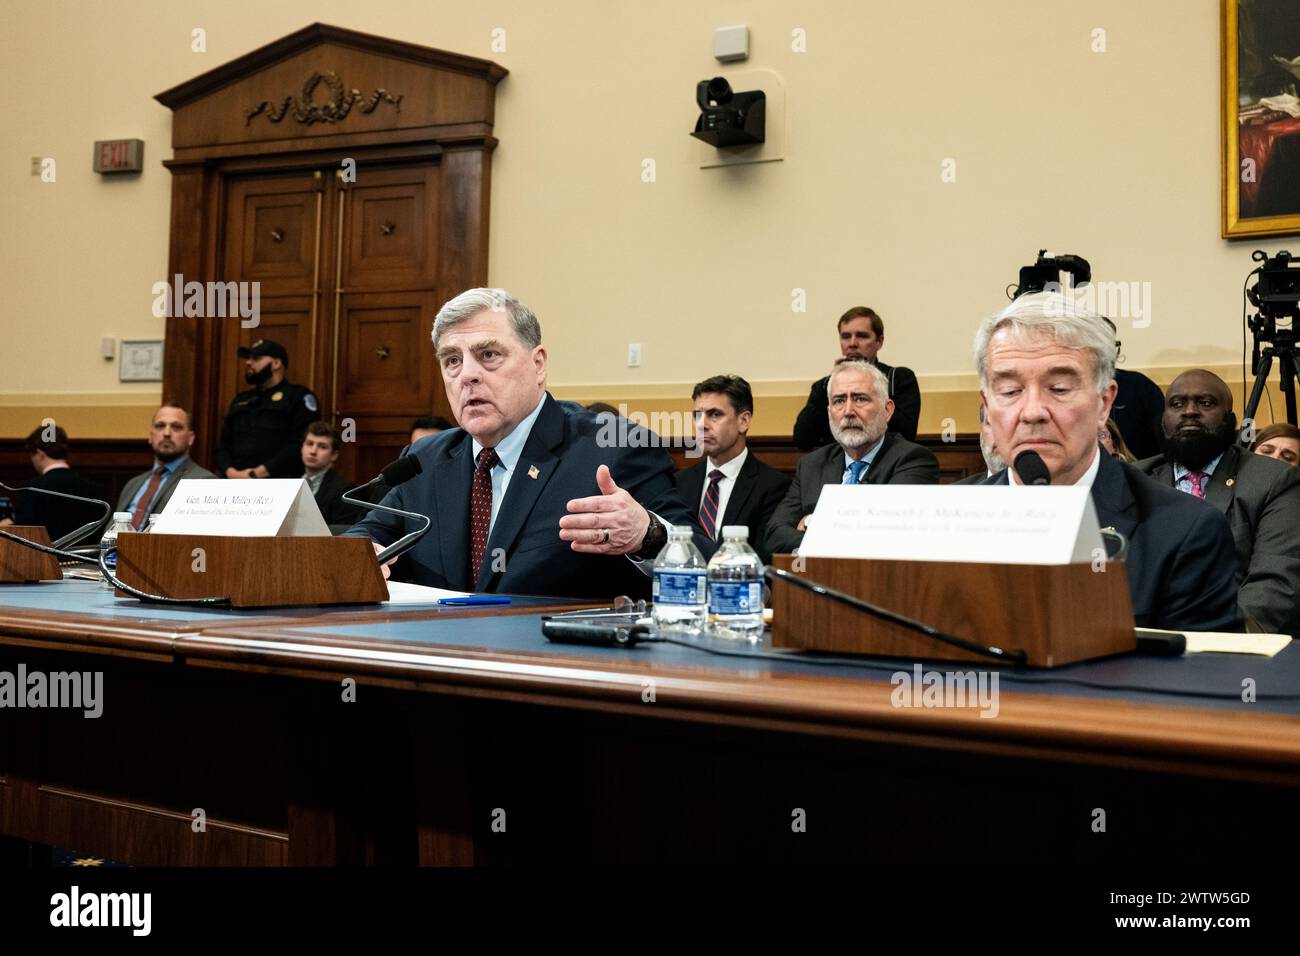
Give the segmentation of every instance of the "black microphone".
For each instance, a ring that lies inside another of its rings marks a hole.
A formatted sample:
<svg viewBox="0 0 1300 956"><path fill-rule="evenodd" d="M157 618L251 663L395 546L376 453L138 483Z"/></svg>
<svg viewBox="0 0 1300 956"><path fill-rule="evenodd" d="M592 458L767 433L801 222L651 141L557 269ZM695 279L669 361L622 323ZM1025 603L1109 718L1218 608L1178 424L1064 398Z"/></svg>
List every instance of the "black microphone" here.
<svg viewBox="0 0 1300 956"><path fill-rule="evenodd" d="M1037 452L1030 450L1022 451L1015 459L1013 467L1022 484L1028 486L1049 486L1051 482L1049 469L1043 459Z"/></svg>
<svg viewBox="0 0 1300 956"><path fill-rule="evenodd" d="M428 516L385 506L353 497L357 493L386 482L390 489L409 480L422 472L422 466L416 457L408 455L399 458L384 468L379 475L366 484L350 490L340 497L344 500L368 510L375 510L422 522L422 527L408 534L378 553L377 561L381 565L405 552L422 538L432 524Z"/></svg>
<svg viewBox="0 0 1300 956"><path fill-rule="evenodd" d="M56 549L64 549L79 542L88 534L103 525L105 520L112 512L112 507L107 501L65 493L37 487L23 487L15 488L0 481L0 489L15 492L25 491L48 495L88 504L101 506L104 510L101 517L78 528L53 542L52 547Z"/></svg>

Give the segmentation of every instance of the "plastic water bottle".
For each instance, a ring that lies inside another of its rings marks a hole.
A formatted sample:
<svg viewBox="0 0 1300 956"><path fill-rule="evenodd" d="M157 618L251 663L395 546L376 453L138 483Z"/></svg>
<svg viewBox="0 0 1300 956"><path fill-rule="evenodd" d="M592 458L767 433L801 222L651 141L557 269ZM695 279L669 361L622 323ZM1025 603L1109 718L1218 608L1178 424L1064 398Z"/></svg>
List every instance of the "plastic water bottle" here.
<svg viewBox="0 0 1300 956"><path fill-rule="evenodd" d="M669 533L668 542L657 557L653 567L653 621L656 628L662 630L703 631L707 617L707 571L703 556L692 540L692 529L688 526L674 526Z"/></svg>
<svg viewBox="0 0 1300 956"><path fill-rule="evenodd" d="M710 632L713 636L746 639L755 643L761 639L763 628L763 564L749 544L747 526L723 526L721 545L708 564Z"/></svg>
<svg viewBox="0 0 1300 956"><path fill-rule="evenodd" d="M118 512L113 514L113 520L101 539L99 546L100 553L104 565L115 572L117 560L117 535L121 532L130 532L134 530L131 524L132 515L128 512ZM107 588L114 587L106 576L101 581L101 586Z"/></svg>

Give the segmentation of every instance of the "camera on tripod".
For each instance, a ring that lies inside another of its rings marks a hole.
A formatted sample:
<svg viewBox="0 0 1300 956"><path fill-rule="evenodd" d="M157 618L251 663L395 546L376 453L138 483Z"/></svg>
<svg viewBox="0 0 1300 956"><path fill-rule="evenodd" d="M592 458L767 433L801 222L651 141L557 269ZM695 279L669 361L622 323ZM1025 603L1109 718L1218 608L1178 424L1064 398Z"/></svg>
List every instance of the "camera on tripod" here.
<svg viewBox="0 0 1300 956"><path fill-rule="evenodd" d="M1081 256L1070 254L1057 255L1041 249L1034 265L1021 267L1019 271L1019 281L1009 298L1014 299L1026 294L1048 290L1058 292L1067 287L1078 288L1088 284L1091 279L1090 263ZM1062 284L1062 274L1069 276Z"/></svg>
<svg viewBox="0 0 1300 956"><path fill-rule="evenodd" d="M1274 359L1280 362L1281 388L1286 400L1287 421L1297 424L1296 384L1298 380L1296 346L1296 323L1300 316L1300 266L1285 249L1270 258L1264 250L1254 250L1252 260L1261 264L1251 272L1256 278L1255 284L1246 289L1246 297L1258 311L1247 320L1253 336L1252 370L1256 377L1253 389L1244 411L1244 420L1253 421ZM1287 321L1290 325L1279 327L1279 320Z"/></svg>

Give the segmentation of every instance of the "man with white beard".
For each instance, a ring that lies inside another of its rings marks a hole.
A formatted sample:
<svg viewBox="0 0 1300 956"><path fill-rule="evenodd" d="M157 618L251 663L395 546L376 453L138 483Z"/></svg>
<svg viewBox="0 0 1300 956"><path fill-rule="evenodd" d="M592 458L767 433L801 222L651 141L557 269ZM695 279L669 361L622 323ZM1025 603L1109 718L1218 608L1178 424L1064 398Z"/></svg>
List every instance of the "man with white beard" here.
<svg viewBox="0 0 1300 956"><path fill-rule="evenodd" d="M884 374L871 363L842 359L831 372L828 382L830 430L836 442L805 455L799 462L794 481L768 526L767 547L774 553L788 553L798 548L824 484L937 484L940 470L933 452L886 430L895 405L888 397L888 384Z"/></svg>

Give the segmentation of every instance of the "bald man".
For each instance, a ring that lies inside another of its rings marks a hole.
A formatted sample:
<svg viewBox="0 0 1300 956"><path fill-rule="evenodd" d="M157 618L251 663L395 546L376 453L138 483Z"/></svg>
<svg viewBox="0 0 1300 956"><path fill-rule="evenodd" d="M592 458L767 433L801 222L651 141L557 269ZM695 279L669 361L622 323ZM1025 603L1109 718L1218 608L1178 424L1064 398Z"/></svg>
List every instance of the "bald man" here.
<svg viewBox="0 0 1300 956"><path fill-rule="evenodd" d="M1263 456L1250 454L1237 444L1237 427L1231 391L1223 380L1209 371L1197 369L1181 373L1167 389L1161 424L1161 454L1138 463L1138 467L1157 480L1206 501L1228 517L1232 530L1237 560L1238 603L1250 629L1300 635L1300 487L1300 471Z"/></svg>

